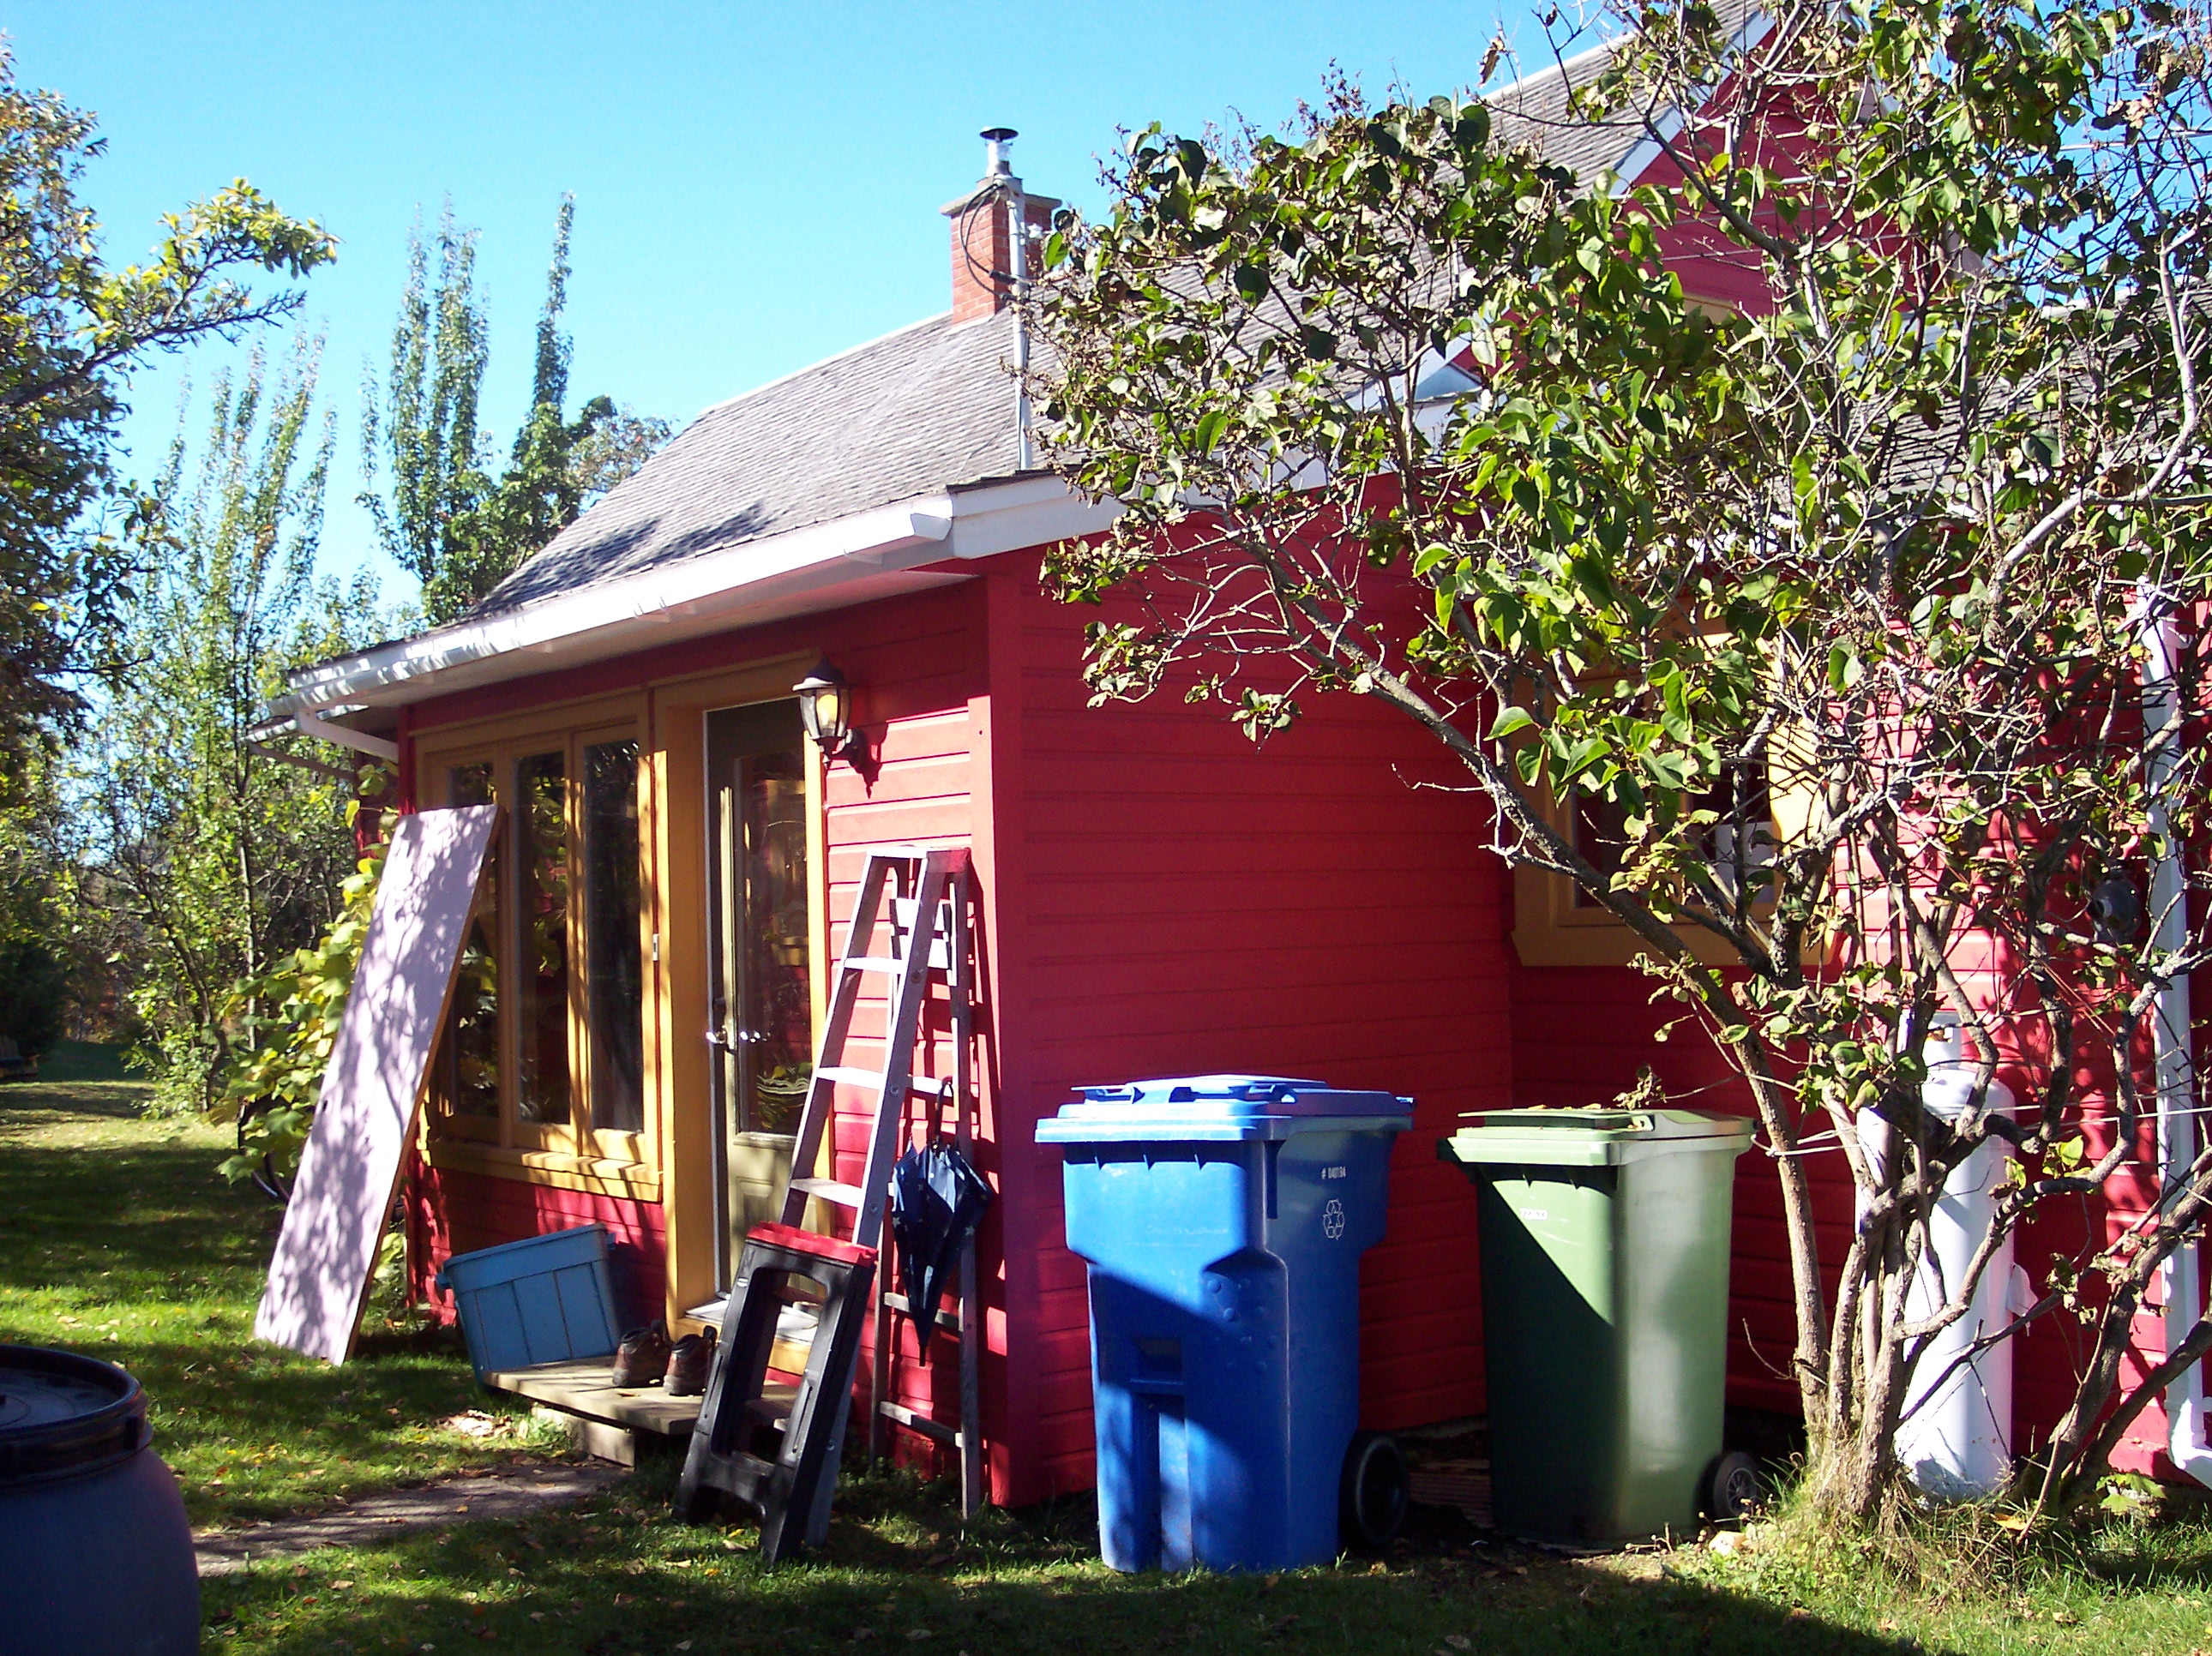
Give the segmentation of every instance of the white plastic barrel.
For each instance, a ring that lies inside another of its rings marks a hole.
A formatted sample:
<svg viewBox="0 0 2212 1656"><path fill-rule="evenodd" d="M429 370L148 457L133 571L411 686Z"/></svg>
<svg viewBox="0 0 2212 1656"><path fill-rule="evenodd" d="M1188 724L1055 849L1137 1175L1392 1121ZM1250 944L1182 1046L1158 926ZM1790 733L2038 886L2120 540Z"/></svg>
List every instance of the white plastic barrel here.
<svg viewBox="0 0 2212 1656"><path fill-rule="evenodd" d="M2009 1340L1993 1346L1954 1370L1958 1358L1984 1336L2002 1331L2026 1302L2027 1278L2014 1263L2012 1238L2007 1236L1985 1269L1968 1313L1929 1340L1908 1382L1906 1405L1895 1442L1899 1462L1915 1486L1936 1499L1970 1499L1991 1495L2004 1485L2011 1467L2013 1345ZM2005 1175L2012 1148L2002 1139L1990 1138L1952 1171L1930 1216L1928 1247L1905 1301L1905 1317L1920 1320L1948 1302L1993 1225L1996 1192ZM1966 1058L1957 1017L1938 1014L1923 1051L1928 1067L1922 1102L1929 1113L1952 1123L1963 1118L1970 1104L1976 1065ZM1861 1143L1878 1177L1887 1162L1890 1130L1882 1118L1866 1112L1857 1120ZM2016 1101L2008 1087L1993 1079L1987 1095L1990 1110L2009 1115Z"/></svg>

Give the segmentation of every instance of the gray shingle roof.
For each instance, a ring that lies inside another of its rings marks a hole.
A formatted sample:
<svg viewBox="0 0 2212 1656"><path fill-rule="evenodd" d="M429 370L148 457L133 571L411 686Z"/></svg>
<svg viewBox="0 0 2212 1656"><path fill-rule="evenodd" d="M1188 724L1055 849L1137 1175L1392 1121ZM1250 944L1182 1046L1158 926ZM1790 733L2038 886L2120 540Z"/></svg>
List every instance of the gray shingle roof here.
<svg viewBox="0 0 2212 1656"><path fill-rule="evenodd" d="M962 325L942 314L824 361L702 413L665 447L493 591L476 613L489 615L563 592L944 488L1013 474L1017 458L1010 365L1015 354L1012 312Z"/></svg>
<svg viewBox="0 0 2212 1656"><path fill-rule="evenodd" d="M907 327L705 411L665 448L496 588L474 613L487 616L609 579L727 549L774 533L821 523L915 496L1012 475L1017 459L1011 378L1015 319L1012 312L957 325L949 313ZM1503 138L1531 143L1589 184L1626 156L1640 135L1629 123L1585 124L1568 118L1569 91L1603 70L1612 49L1602 45L1491 94ZM1728 9L1747 9L1751 0L1723 0Z"/></svg>
<svg viewBox="0 0 2212 1656"><path fill-rule="evenodd" d="M1571 118L1567 105L1573 91L1596 78L1611 64L1614 45L1608 42L1524 76L1483 100L1493 112L1495 137L1508 144L1528 143L1550 161L1573 172L1579 185L1588 188L1601 173L1621 161L1643 136L1640 128L1624 121L1591 122Z"/></svg>

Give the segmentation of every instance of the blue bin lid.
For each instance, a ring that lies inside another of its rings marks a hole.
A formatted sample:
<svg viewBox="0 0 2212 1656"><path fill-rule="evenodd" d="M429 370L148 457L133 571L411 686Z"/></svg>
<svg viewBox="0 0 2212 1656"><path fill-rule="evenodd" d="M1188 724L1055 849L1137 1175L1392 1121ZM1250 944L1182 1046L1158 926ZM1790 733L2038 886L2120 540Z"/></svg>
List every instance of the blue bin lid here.
<svg viewBox="0 0 2212 1656"><path fill-rule="evenodd" d="M1240 1074L1217 1074L1079 1087L1083 1100L1063 1106L1055 1118L1040 1122L1036 1136L1040 1143L1073 1143L1141 1139L1226 1138L1282 1135L1256 1131L1271 1123L1301 1125L1319 1120L1340 1121L1348 1128L1398 1131L1410 1125L1413 1101L1386 1091L1340 1090L1312 1079Z"/></svg>
<svg viewBox="0 0 2212 1656"><path fill-rule="evenodd" d="M487 1261L503 1264L512 1257L520 1264L552 1247L568 1246L593 1233L605 1240L607 1234L604 1222L592 1221L466 1253L451 1255L435 1275L434 1286L442 1290L448 1287L447 1274L459 1265L464 1271L485 1272ZM491 1267L490 1281L511 1280L496 1275L497 1264ZM531 1274L526 1267L520 1274Z"/></svg>

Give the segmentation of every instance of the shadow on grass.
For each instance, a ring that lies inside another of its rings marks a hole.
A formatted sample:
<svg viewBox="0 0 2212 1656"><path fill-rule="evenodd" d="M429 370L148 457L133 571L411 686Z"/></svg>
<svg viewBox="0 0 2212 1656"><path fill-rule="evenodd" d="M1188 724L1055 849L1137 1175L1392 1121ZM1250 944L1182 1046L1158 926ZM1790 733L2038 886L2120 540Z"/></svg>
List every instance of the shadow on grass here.
<svg viewBox="0 0 2212 1656"><path fill-rule="evenodd" d="M276 1209L221 1179L205 1142L134 1142L94 1146L12 1143L0 1156L0 1279L47 1289L72 1285L117 1300L184 1281L207 1287L216 1273L263 1265L279 1218ZM74 1105L52 1111L57 1118L88 1113ZM8 1108L5 1117L19 1118L25 1113Z"/></svg>
<svg viewBox="0 0 2212 1656"><path fill-rule="evenodd" d="M144 1117L151 1090L145 1082L128 1080L41 1081L14 1081L0 1085L0 1126L16 1135L58 1125L72 1118L97 1118L112 1121L137 1120Z"/></svg>
<svg viewBox="0 0 2212 1656"><path fill-rule="evenodd" d="M60 1040L41 1057L39 1079L43 1083L100 1082L144 1081L143 1076L128 1067L129 1047L103 1043Z"/></svg>
<svg viewBox="0 0 2212 1656"><path fill-rule="evenodd" d="M382 1327L373 1313L352 1362L336 1368L253 1340L252 1322L281 1214L261 1196L219 1175L222 1137L200 1126L114 1118L134 1113L143 1084L42 1083L0 1089L0 1339L80 1350L126 1367L147 1390L157 1448L179 1476L194 1524L227 1524L298 1513L368 1489L405 1485L518 1458L526 1444L519 1421L495 1422L489 1438L464 1438L440 1423L467 1411L518 1416L521 1407L477 1387L451 1330Z"/></svg>
<svg viewBox="0 0 2212 1656"><path fill-rule="evenodd" d="M607 1656L647 1651L813 1653L911 1650L939 1656L1139 1651L1346 1653L1898 1653L1912 1646L1679 1578L1642 1580L1499 1546L1407 1551L1379 1566L1361 1559L1274 1577L1116 1575L1097 1562L1091 1501L1080 1496L1020 1513L988 1512L964 1530L943 1490L856 1477L845 1488L828 1549L774 1574L759 1570L750 1529L681 1528L664 1518L673 1463L645 1469L619 1491L576 1509L315 1559L205 1584L214 1648L257 1652L457 1650L461 1638L526 1651Z"/></svg>

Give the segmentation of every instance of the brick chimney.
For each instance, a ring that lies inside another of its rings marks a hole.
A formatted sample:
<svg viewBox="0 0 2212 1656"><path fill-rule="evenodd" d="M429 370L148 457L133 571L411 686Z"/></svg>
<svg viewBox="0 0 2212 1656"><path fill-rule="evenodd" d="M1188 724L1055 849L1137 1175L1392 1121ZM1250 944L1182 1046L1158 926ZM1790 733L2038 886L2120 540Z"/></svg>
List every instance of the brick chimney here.
<svg viewBox="0 0 2212 1656"><path fill-rule="evenodd" d="M1012 198L1021 197L1024 220L1036 234L1025 239L1029 276L1033 278L1042 272L1042 234L1048 234L1058 200L1022 193L1022 181L1011 172L1007 151L1016 134L1012 129L993 128L981 134L988 144L987 174L972 191L941 209L951 221L952 311L956 324L990 317L1012 301L1013 242L1010 234Z"/></svg>

